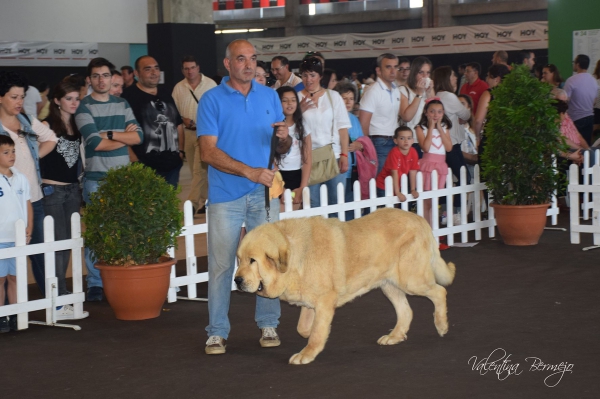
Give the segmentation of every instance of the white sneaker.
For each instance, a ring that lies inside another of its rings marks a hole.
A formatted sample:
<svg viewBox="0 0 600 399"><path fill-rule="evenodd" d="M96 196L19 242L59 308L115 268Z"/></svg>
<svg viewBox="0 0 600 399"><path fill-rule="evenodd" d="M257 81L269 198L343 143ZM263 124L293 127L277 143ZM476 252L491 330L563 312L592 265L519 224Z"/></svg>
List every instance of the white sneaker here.
<svg viewBox="0 0 600 399"><path fill-rule="evenodd" d="M65 305L61 307L63 308L57 310L56 313L56 319L57 321L62 320L66 320L83 319L88 317L90 312L84 311L82 316L80 317L75 317L74 312L74 307L71 305Z"/></svg>

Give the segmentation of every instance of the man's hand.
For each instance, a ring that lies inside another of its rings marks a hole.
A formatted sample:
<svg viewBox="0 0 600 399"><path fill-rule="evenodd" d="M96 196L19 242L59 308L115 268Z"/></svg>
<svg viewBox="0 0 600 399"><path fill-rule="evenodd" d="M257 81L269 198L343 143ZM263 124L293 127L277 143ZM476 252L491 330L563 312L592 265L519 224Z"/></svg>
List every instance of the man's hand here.
<svg viewBox="0 0 600 399"><path fill-rule="evenodd" d="M272 127L277 127L276 134L276 135L279 139L280 142L284 142L288 138L289 134L289 129L286 123L282 121L283 122L277 122L273 124L272 123Z"/></svg>
<svg viewBox="0 0 600 399"><path fill-rule="evenodd" d="M266 186L270 188L272 185L275 173L275 171L270 169L262 168L254 168L253 167L247 178L252 181Z"/></svg>
<svg viewBox="0 0 600 399"><path fill-rule="evenodd" d="M139 128L139 126L135 124L132 123L126 126L125 132L136 132Z"/></svg>

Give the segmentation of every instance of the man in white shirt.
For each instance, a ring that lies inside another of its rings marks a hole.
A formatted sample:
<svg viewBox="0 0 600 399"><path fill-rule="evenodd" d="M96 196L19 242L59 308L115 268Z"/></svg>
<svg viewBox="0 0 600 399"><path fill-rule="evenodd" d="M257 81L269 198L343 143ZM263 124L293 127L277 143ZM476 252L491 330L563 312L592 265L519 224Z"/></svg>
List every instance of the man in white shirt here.
<svg viewBox="0 0 600 399"><path fill-rule="evenodd" d="M273 74L277 80L272 87L274 89L284 86L288 86L296 88L296 86L302 82L301 78L292 73L289 68L289 61L286 57L282 56L275 56L271 62L271 70Z"/></svg>
<svg viewBox="0 0 600 399"><path fill-rule="evenodd" d="M40 93L37 88L30 84L26 93L23 105L24 110L27 115L33 115L35 118L41 110L43 106L43 101L41 97Z"/></svg>
<svg viewBox="0 0 600 399"><path fill-rule="evenodd" d="M194 209L201 213L205 213L205 203L208 197L208 186L207 165L203 162L201 162L196 129L198 103L205 92L217 86L215 81L203 75L200 71L200 66L193 56L185 56L182 61L182 72L185 78L175 85L172 95L179 112L183 120L185 136L185 154L192 176L191 189L188 198L192 203Z"/></svg>
<svg viewBox="0 0 600 399"><path fill-rule="evenodd" d="M389 152L395 145L393 141L393 135L395 130L398 125L398 118L400 106L400 94L395 82L398 68L398 58L392 54L386 53L378 56L376 71L378 76L377 80L368 91L366 91L360 102L359 120L365 136L370 136L376 150L378 159L378 174L381 170Z"/></svg>

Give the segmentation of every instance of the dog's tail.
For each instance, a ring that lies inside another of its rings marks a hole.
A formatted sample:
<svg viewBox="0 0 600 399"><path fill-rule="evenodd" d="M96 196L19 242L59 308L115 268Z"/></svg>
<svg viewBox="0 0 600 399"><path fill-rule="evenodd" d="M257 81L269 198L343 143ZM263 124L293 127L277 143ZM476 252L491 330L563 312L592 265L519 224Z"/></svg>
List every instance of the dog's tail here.
<svg viewBox="0 0 600 399"><path fill-rule="evenodd" d="M439 247L435 239L432 239L432 267L434 272L435 278L437 283L443 286L447 286L451 284L455 278L456 270L454 263L450 262L446 263L441 256L439 251Z"/></svg>

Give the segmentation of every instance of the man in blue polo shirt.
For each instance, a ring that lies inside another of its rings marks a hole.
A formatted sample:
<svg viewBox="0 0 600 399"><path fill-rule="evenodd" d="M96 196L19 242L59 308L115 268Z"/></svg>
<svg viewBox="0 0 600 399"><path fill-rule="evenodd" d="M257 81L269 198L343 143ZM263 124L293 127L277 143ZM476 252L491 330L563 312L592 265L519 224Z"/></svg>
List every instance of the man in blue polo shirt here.
<svg viewBox="0 0 600 399"><path fill-rule="evenodd" d="M243 222L249 231L266 221L264 186L271 186L275 171L267 169L273 128L277 125L278 153L287 153L292 142L288 132L279 98L274 90L254 82L256 66L255 48L246 40L234 40L227 48L224 64L230 76L223 79L220 85L206 92L199 103L197 131L202 160L209 165L208 174L209 187L207 212L208 226L208 261L209 281L208 290L209 324L206 329L209 337L204 351L208 354L224 354L230 327L228 316L232 278L236 253ZM279 325L280 310L279 299L271 299L257 296L255 320L262 333L260 344L264 347L280 346L280 341L275 328ZM273 199L270 206L274 220L278 220L279 200Z"/></svg>

